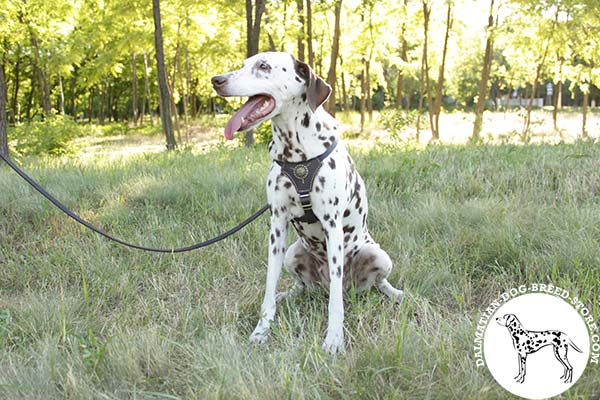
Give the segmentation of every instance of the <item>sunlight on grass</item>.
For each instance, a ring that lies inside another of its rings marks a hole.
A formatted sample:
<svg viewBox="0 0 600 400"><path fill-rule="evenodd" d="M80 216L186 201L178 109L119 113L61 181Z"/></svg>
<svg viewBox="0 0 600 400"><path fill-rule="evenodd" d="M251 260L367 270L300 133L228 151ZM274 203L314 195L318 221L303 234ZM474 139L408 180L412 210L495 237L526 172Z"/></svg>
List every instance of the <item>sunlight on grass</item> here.
<svg viewBox="0 0 600 400"><path fill-rule="evenodd" d="M593 301L600 281L600 147L593 140L553 145L427 145L387 139L375 143L374 131L349 141L350 150L369 190L369 231L387 251L395 264L389 281L407 291L406 300L397 308L375 291L345 295L348 352L332 359L319 348L326 330L328 298L324 289L282 302L269 344L264 347L253 347L246 342L259 314L266 274L268 218L263 217L221 243L192 253L162 256L126 250L98 237L67 220L7 169L0 169L0 213L5 220L0 226L0 345L4 350L0 363L0 399L175 398L188 399L373 398L505 398L505 392L469 360L479 310L503 288L551 279L555 285L575 290ZM188 147L175 152L162 151L162 135L98 136L81 142L83 154L58 157L27 157L23 160L32 175L73 209L126 240L154 246L178 246L213 236L237 223L265 203L264 177L271 162L265 144L247 150L234 141L225 143L218 128L205 133ZM600 377L592 368L566 396L594 398L600 385ZM278 288L290 288L293 279L284 271Z"/></svg>

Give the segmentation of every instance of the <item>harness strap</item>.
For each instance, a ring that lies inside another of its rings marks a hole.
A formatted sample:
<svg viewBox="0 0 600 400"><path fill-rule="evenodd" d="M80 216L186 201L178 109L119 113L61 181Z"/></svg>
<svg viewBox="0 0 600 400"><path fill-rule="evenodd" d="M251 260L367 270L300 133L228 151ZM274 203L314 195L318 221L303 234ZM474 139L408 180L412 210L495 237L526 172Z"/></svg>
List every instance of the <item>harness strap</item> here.
<svg viewBox="0 0 600 400"><path fill-rule="evenodd" d="M325 152L318 156L308 160L299 162L286 162L278 160L274 160L281 168L282 172L290 179L296 190L299 196L302 207L304 211L304 215L293 220L297 222L314 223L318 220L312 209L312 204L310 198L310 194L316 177L321 167L323 162L336 148L337 142L334 142Z"/></svg>

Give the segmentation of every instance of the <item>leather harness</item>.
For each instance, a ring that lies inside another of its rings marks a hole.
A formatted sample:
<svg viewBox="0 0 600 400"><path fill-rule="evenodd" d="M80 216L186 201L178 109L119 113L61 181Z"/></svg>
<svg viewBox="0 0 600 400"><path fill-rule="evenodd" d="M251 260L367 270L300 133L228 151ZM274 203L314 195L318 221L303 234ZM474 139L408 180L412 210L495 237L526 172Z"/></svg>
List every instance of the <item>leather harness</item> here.
<svg viewBox="0 0 600 400"><path fill-rule="evenodd" d="M290 179L296 190L299 196L302 207L304 211L304 215L293 220L297 222L312 223L319 222L312 209L312 205L310 197L315 178L321 167L324 161L335 149L337 142L334 142L325 152L318 156L305 161L297 162L286 162L278 160L274 160L281 168L282 172Z"/></svg>

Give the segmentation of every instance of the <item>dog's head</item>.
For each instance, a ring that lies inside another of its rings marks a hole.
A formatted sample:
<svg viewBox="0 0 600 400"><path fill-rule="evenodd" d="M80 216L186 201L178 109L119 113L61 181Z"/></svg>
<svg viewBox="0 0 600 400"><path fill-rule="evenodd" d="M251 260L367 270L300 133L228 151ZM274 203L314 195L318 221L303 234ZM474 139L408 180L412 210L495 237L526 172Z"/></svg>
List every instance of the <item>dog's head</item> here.
<svg viewBox="0 0 600 400"><path fill-rule="evenodd" d="M228 123L225 129L225 135L226 139L232 139L234 132L253 129L261 123L276 116L295 99L299 101L305 101L313 112L326 101L331 91L330 86L322 79L315 74L308 64L298 61L291 54L279 52L268 52L258 54L245 60L241 69L213 77L211 81L216 92L220 95L225 97L236 96L249 97L248 101L237 111Z"/></svg>
<svg viewBox="0 0 600 400"><path fill-rule="evenodd" d="M504 316L496 318L496 321L499 325L507 327L515 327L520 324L519 320L517 318L514 314L505 314Z"/></svg>

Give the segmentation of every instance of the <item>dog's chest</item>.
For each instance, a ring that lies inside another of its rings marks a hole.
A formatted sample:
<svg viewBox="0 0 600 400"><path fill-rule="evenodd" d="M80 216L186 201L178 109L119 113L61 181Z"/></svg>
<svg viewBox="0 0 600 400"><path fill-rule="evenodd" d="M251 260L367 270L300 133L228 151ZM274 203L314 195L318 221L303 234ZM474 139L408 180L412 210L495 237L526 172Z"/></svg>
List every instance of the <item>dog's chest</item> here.
<svg viewBox="0 0 600 400"><path fill-rule="evenodd" d="M267 189L269 201L274 218L283 218L291 221L305 248L309 249L311 253L320 258L326 258L327 230L332 227L334 219L341 221L344 234L344 246L346 254L357 251L365 241L369 239L366 227L367 204L364 184L355 169L352 160L342 146L324 160L323 164L315 177L310 196L313 210L319 219L317 223L304 223L293 220L304 215L304 210L297 191L290 179L282 171L280 166L274 163L269 173L267 183Z"/></svg>

